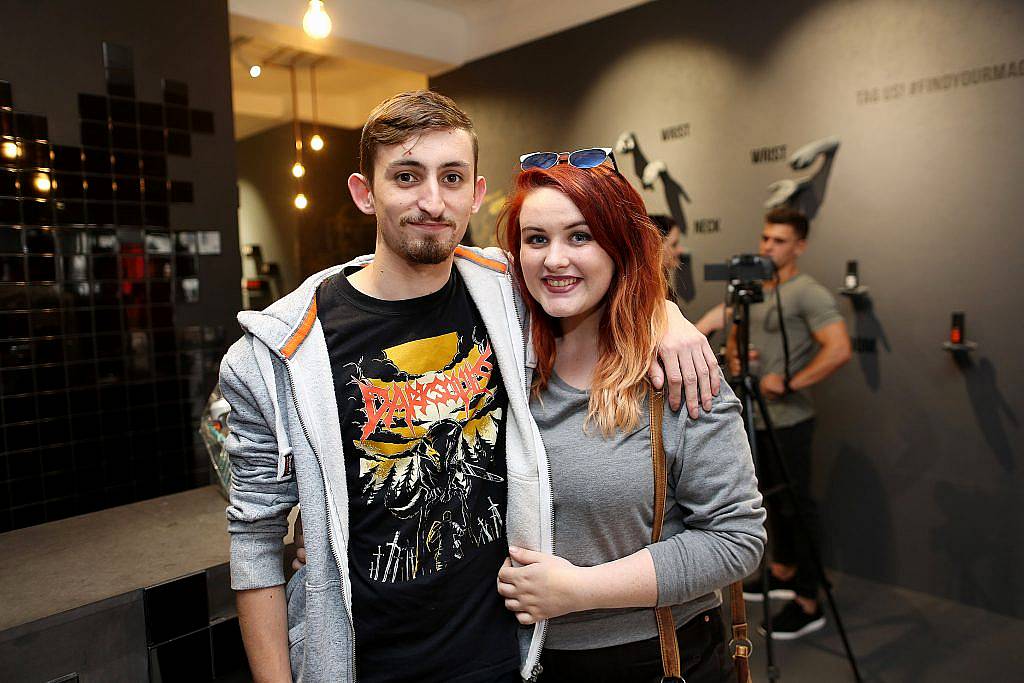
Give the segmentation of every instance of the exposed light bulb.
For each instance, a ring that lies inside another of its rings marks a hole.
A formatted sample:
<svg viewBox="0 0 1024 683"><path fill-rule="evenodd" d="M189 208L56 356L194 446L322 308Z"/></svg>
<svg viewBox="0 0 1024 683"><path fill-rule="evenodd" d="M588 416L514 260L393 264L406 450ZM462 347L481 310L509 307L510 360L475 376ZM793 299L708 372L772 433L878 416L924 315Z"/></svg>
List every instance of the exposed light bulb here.
<svg viewBox="0 0 1024 683"><path fill-rule="evenodd" d="M306 208L308 205L308 201L306 197L303 193L300 193L295 196L294 200L294 204L296 208L301 210Z"/></svg>
<svg viewBox="0 0 1024 683"><path fill-rule="evenodd" d="M310 146L313 151L319 151L323 149L324 145L324 141L322 137L318 134L314 134L310 140Z"/></svg>
<svg viewBox="0 0 1024 683"><path fill-rule="evenodd" d="M295 178L300 178L304 176L305 172L305 168L300 162L296 162L293 166L291 170L292 174Z"/></svg>
<svg viewBox="0 0 1024 683"><path fill-rule="evenodd" d="M332 22L329 16L326 12L322 0L309 0L308 7L303 16L302 23L303 29L307 35L318 40L326 37L330 34L332 27Z"/></svg>
<svg viewBox="0 0 1024 683"><path fill-rule="evenodd" d="M252 64L249 69L249 74L251 78L257 78L261 75L262 71L261 66L257 64Z"/></svg>
<svg viewBox="0 0 1024 683"><path fill-rule="evenodd" d="M33 180L33 184L37 191L41 193L48 193L51 189L51 179L45 174L40 173L35 176Z"/></svg>
<svg viewBox="0 0 1024 683"><path fill-rule="evenodd" d="M10 141L4 141L0 147L0 152L5 159L16 159L20 154L19 146L17 143Z"/></svg>

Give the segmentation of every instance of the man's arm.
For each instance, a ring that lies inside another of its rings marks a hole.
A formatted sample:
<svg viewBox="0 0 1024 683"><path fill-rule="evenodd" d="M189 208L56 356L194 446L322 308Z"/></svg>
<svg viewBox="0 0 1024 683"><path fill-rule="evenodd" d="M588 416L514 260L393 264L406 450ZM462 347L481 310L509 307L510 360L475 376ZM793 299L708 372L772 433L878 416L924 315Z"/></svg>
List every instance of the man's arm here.
<svg viewBox="0 0 1024 683"><path fill-rule="evenodd" d="M821 347L809 364L792 376L789 383L789 388L794 391L805 389L827 378L850 359L852 352L845 321L838 320L812 332L812 336ZM766 399L775 399L784 395L786 390L784 377L777 374L766 374L761 378L760 389Z"/></svg>
<svg viewBox="0 0 1024 683"><path fill-rule="evenodd" d="M240 627L254 683L288 683L292 681L288 648L287 615L284 586L279 585L268 588L236 591L236 601Z"/></svg>
<svg viewBox="0 0 1024 683"><path fill-rule="evenodd" d="M655 389L661 389L667 380L667 398L672 410L679 410L682 404L681 398L685 392L685 402L690 416L695 419L699 418L701 404L705 411L710 411L713 397L718 395L720 387L720 374L716 357L705 336L685 318L675 303L665 300L667 328L657 347L657 359L653 359L649 372L649 377Z"/></svg>
<svg viewBox="0 0 1024 683"><path fill-rule="evenodd" d="M790 388L795 391L807 388L823 380L828 377L850 360L852 352L848 331L844 321L838 320L812 332L812 336L820 346L818 353L814 356L809 364L790 378Z"/></svg>
<svg viewBox="0 0 1024 683"><path fill-rule="evenodd" d="M724 303L720 303L704 314L696 324L696 328L706 336L709 336L714 333L725 328L726 324L726 319L732 312L732 307L727 307Z"/></svg>
<svg viewBox="0 0 1024 683"><path fill-rule="evenodd" d="M277 478L278 444L276 435L268 423L273 423L273 405L255 360L250 340L244 339L231 347L221 366L220 383L222 392L232 409L228 417L229 434L224 446L230 458L232 477L227 514L231 545L231 584L235 591L242 635L254 680L260 683L291 683L288 649L287 623L282 560L283 537L288 533L288 514L299 500L295 477Z"/></svg>

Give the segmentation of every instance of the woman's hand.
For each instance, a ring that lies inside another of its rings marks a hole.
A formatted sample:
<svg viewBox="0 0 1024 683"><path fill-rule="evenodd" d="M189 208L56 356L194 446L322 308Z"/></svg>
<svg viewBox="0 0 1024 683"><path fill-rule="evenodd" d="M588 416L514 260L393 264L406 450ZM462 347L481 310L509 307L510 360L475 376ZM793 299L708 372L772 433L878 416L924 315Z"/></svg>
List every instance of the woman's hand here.
<svg viewBox="0 0 1024 683"><path fill-rule="evenodd" d="M687 320L675 304L665 300L667 327L664 335L658 343L657 354L661 364L655 359L649 370L649 377L655 389L661 389L667 380L667 396L672 410L679 410L681 405L681 394L685 393L685 401L690 418L698 419L700 406L706 411L711 411L713 397L719 393L720 381L717 359L706 338L694 325Z"/></svg>
<svg viewBox="0 0 1024 683"><path fill-rule="evenodd" d="M527 625L572 612L588 609L581 602L579 589L583 583L582 578L585 568L578 567L563 558L534 551L509 547L510 557L522 566L513 567L510 558L506 560L498 575L497 588L500 595L505 598L505 607L515 613L520 624Z"/></svg>

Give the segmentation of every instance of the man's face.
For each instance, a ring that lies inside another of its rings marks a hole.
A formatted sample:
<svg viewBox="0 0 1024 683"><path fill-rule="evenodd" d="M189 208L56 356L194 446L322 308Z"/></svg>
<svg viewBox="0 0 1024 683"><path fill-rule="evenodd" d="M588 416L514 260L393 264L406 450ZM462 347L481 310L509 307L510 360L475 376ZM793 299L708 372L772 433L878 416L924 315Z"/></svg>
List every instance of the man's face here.
<svg viewBox="0 0 1024 683"><path fill-rule="evenodd" d="M414 135L403 142L378 148L374 162L374 176L370 195L379 233L386 249L412 264L439 264L449 258L466 231L471 216L479 207L485 192L484 180L475 178L473 147L470 135L465 130L446 129L425 131Z"/></svg>
<svg viewBox="0 0 1024 683"><path fill-rule="evenodd" d="M679 268L682 256L686 253L682 243L681 232L678 226L673 226L668 233L663 239L663 248L664 264L667 269L671 271Z"/></svg>
<svg viewBox="0 0 1024 683"><path fill-rule="evenodd" d="M799 239L793 227L787 224L778 224L766 223L761 236L759 254L771 259L777 270L785 267L795 262L805 249L806 244L805 240Z"/></svg>

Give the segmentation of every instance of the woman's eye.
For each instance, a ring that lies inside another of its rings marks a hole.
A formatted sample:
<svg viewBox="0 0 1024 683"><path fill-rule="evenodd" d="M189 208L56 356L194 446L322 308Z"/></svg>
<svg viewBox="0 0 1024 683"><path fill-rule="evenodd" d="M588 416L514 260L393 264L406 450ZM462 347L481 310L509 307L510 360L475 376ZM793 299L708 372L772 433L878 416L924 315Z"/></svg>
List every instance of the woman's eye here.
<svg viewBox="0 0 1024 683"><path fill-rule="evenodd" d="M589 233L581 232L577 232L572 234L570 239L576 243L582 243L590 241L592 238Z"/></svg>
<svg viewBox="0 0 1024 683"><path fill-rule="evenodd" d="M525 238L525 243L529 245L535 245L542 244L546 241L544 237L540 235L530 235Z"/></svg>

